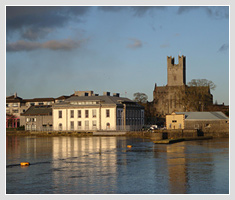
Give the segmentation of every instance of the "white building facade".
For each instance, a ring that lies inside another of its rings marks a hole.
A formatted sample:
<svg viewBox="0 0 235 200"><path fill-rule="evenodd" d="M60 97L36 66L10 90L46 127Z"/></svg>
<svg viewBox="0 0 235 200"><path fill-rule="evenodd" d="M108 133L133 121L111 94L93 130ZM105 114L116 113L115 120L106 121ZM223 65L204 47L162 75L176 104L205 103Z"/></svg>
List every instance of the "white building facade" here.
<svg viewBox="0 0 235 200"><path fill-rule="evenodd" d="M131 131L132 130L140 130L144 124L144 108L136 103L126 98L122 98L118 96L74 96L69 98L63 102L59 103L55 103L52 108L53 108L53 127L55 131L93 131L104 130L108 131L125 130Z"/></svg>

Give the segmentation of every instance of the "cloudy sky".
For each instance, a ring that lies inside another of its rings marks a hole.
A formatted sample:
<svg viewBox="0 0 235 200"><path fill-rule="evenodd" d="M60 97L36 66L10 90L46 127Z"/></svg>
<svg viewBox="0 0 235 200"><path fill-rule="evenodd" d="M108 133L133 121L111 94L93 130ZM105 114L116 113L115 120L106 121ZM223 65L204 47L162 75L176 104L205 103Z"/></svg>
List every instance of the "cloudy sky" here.
<svg viewBox="0 0 235 200"><path fill-rule="evenodd" d="M70 95L76 90L91 90L101 95L103 91L116 92L133 100L134 92L142 92L148 94L148 100L152 101L154 85L163 86L167 84L167 65L166 60L167 56L175 56L178 64L178 55L186 55L186 82L196 79L207 79L213 81L217 86L213 93L215 102L229 104L229 7L223 6L185 6L181 7L175 6L136 6L132 7L122 6L108 6L102 7L88 6L74 6L70 7L58 6L53 7L47 6L7 6L6 11L6 96L16 93L23 98L48 97L58 97L62 95Z"/></svg>

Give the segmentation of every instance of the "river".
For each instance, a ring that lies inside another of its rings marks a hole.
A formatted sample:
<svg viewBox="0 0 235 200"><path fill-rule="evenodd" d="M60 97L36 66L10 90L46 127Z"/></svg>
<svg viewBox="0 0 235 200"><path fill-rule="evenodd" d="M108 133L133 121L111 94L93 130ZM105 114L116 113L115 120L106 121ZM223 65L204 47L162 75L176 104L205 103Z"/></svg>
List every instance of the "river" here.
<svg viewBox="0 0 235 200"><path fill-rule="evenodd" d="M229 194L229 138L195 141L187 141L168 145L164 144L155 144L147 139L127 137L74 137L70 136L50 137L24 136L6 136L6 194ZM30 162L30 166L24 167L19 165L22 162ZM127 145L133 145L128 149Z"/></svg>

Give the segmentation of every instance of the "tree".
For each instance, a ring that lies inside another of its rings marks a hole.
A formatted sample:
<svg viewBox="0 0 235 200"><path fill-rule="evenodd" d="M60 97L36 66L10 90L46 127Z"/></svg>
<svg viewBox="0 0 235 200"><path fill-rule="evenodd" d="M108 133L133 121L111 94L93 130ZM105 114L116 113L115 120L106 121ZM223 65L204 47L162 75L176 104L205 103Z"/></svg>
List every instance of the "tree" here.
<svg viewBox="0 0 235 200"><path fill-rule="evenodd" d="M193 79L186 85L190 86L201 87L209 87L209 89L213 90L217 87L216 86L212 81L205 79Z"/></svg>
<svg viewBox="0 0 235 200"><path fill-rule="evenodd" d="M145 93L136 92L138 93L134 93L133 97L134 96L133 102L134 101L140 103L147 103L148 97Z"/></svg>

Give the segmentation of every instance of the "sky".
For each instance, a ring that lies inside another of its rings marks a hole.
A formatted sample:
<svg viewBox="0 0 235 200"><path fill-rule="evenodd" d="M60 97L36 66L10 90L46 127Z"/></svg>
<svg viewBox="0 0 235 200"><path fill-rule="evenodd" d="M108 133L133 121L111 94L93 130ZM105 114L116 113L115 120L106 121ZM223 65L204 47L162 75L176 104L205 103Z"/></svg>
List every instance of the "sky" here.
<svg viewBox="0 0 235 200"><path fill-rule="evenodd" d="M62 95L70 95L78 90L82 91L91 90L101 95L106 91L113 93L119 93L123 97L133 98L134 93L139 92L147 94L149 102L153 100L153 91L155 83L159 86L165 86L167 82L167 56L175 56L175 63L178 64L178 55L186 55L186 82L196 79L205 79L213 81L217 88L212 91L214 102L229 104L229 6L73 6L69 7L63 6L6 6L6 96L12 95L16 92L22 98L52 97L56 98Z"/></svg>

